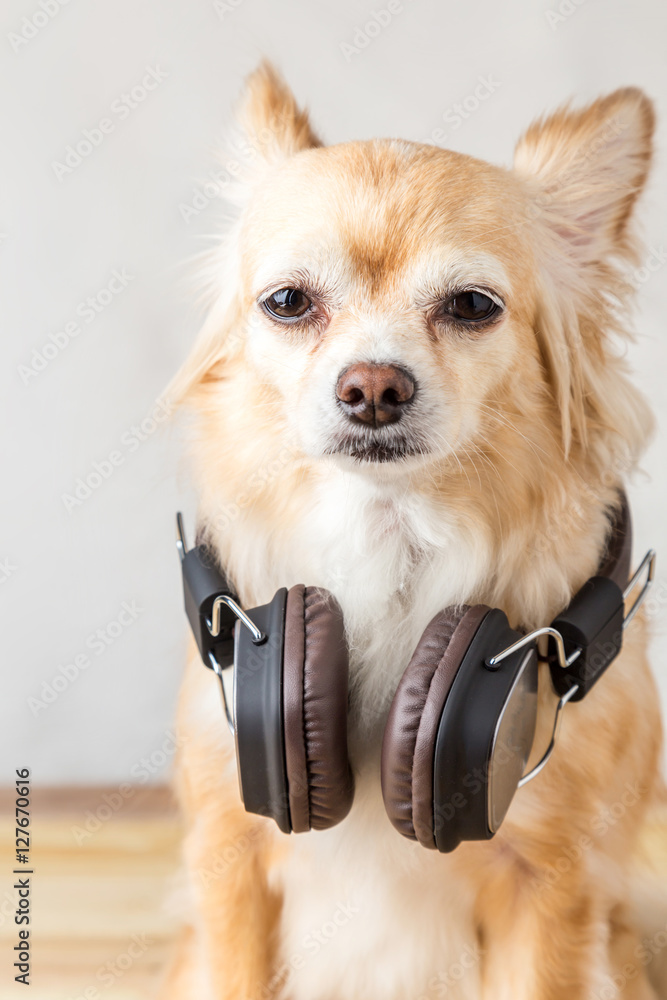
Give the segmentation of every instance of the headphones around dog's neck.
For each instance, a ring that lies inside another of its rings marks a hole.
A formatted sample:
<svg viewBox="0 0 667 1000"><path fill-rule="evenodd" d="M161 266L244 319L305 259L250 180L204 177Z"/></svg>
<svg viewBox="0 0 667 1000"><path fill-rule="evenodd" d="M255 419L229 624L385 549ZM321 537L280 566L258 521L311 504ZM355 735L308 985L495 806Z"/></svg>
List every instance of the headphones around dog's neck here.
<svg viewBox="0 0 667 1000"><path fill-rule="evenodd" d="M496 833L518 788L539 773L553 751L563 705L583 699L621 650L623 631L640 606L653 579L655 554L650 550L630 580L631 530L628 502L623 494L597 575L589 580L550 626L524 634L511 628L503 611L482 605L449 607L435 616L426 628L396 690L384 732L381 768L382 795L390 821L401 834L442 852L452 851L464 840L486 840ZM301 585L279 590L269 604L243 612L232 587L204 543L187 550L180 513L177 522L186 611L204 663L219 675L228 723L235 737L241 798L247 811L271 817L284 833L331 828L346 816L352 804L354 784L347 751L348 657L342 612L335 598L323 589ZM529 774L523 775L533 744L537 715L538 641L541 635L549 638L547 660L558 701L550 747ZM624 617L625 600L645 576L642 589Z"/></svg>

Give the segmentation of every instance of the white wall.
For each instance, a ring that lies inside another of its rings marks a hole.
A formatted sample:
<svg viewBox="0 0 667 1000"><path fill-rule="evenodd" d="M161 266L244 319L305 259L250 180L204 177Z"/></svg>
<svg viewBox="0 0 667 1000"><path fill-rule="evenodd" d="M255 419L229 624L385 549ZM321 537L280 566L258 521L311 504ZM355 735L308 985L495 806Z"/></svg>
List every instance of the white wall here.
<svg viewBox="0 0 667 1000"><path fill-rule="evenodd" d="M35 782L119 782L162 744L171 722L187 638L173 533L174 510L194 509L187 482L179 481L177 433L160 429L139 443L130 429L144 418L188 350L198 323L181 266L216 228L221 206L211 203L187 223L180 209L194 198L195 179L214 167L211 148L224 129L244 76L265 53L281 67L328 141L387 135L423 140L440 127L448 132L445 145L507 164L516 138L532 118L571 96L583 101L626 83L641 85L657 100L662 117L658 164L642 213L647 243L664 252L666 195L664 160L667 83L664 50L667 12L659 0L562 0L563 15L554 15L556 0L438 3L433 0L403 0L402 7L362 51L341 49L387 0L270 3L262 0L185 0L71 0L44 24L39 0L4 3L0 31L3 158L0 213L4 364L0 376L4 439L0 558L15 568L0 586L3 684L0 782L11 780L13 767L33 766ZM642 336L630 355L640 384L652 399L662 430L645 463L647 475L632 488L638 552L651 543L660 550L658 607L667 593L665 429L667 418L664 262L641 289L637 326ZM58 180L52 164L104 117L114 128L75 170ZM114 450L123 460L85 502L68 512L61 497ZM86 649L91 663L47 708L32 713L28 701ZM50 338L78 318L81 330L27 385L18 372ZM114 270L126 270L133 278L91 323L76 314L81 301L105 288ZM87 648L87 637L115 620L123 602L136 602L142 611L100 655ZM442 115L473 93L480 77L492 77L494 92L457 129L445 126ZM148 66L167 75L124 119L113 102L141 81ZM656 614L655 666L667 704L667 618ZM12 39L34 15L39 26L26 43ZM59 0L41 0L51 10Z"/></svg>

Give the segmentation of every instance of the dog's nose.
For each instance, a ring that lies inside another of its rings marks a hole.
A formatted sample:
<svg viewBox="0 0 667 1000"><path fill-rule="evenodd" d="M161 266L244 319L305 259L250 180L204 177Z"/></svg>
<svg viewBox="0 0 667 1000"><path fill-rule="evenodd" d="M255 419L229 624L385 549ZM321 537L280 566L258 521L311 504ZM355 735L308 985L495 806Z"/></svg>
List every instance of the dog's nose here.
<svg viewBox="0 0 667 1000"><path fill-rule="evenodd" d="M393 364L382 364L360 363L349 367L340 374L336 387L336 393L340 406L351 420L365 423L375 427L395 422L399 420L406 405L413 399L415 391L415 383L412 377L405 369Z"/></svg>

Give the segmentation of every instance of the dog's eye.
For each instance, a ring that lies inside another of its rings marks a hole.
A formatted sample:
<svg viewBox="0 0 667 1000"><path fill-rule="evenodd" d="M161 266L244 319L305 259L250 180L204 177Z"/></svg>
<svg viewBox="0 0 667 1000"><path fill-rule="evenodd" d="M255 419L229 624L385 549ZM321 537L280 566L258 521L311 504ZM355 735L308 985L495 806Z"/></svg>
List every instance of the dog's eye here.
<svg viewBox="0 0 667 1000"><path fill-rule="evenodd" d="M501 306L486 294L476 290L470 290L457 293L443 304L445 313L457 320L466 323L477 323L488 320L500 312Z"/></svg>
<svg viewBox="0 0 667 1000"><path fill-rule="evenodd" d="M262 304L266 311L272 316L283 319L296 318L304 315L309 309L311 302L307 296L299 289L286 287L278 290L265 299Z"/></svg>

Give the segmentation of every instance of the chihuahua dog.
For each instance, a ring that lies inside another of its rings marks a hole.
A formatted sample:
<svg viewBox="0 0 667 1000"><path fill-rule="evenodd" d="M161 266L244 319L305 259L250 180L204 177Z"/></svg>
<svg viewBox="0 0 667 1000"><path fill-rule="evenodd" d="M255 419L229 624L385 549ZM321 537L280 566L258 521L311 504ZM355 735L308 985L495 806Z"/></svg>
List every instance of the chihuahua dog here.
<svg viewBox="0 0 667 1000"><path fill-rule="evenodd" d="M424 628L444 607L481 602L503 610L513 626L532 629L548 624L599 566L623 488L651 432L651 414L630 381L620 345L628 336L627 301L637 250L630 223L652 159L652 103L638 89L621 89L579 111L566 107L533 124L519 142L511 171L425 143L382 139L324 147L286 85L270 66L262 65L248 80L238 119L242 131L228 232L206 267L213 301L199 339L171 391L195 416L191 463L199 497L198 532L234 584L243 608L268 602L278 587L305 584L330 590L343 612L349 657L348 743L356 789L349 815L329 829L285 836L270 819L246 812L239 796L234 743L224 722L217 681L193 653L184 681L177 718L182 741L176 783L188 826L185 853L192 910L163 989L164 1000L400 1000L448 996L462 1000L654 999L659 961L642 960L645 908L635 906L634 855L652 809L661 798L659 698L646 659L646 615L639 614L625 633L622 652L585 701L567 706L553 759L534 781L520 788L496 837L439 854L397 834L384 808L380 777L381 742L393 696ZM537 721L530 767L549 744L556 699L544 660L539 667Z"/></svg>

